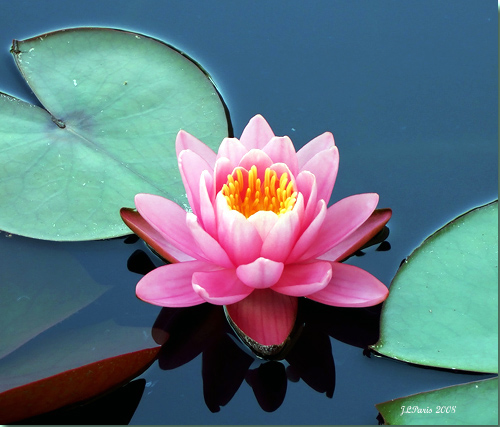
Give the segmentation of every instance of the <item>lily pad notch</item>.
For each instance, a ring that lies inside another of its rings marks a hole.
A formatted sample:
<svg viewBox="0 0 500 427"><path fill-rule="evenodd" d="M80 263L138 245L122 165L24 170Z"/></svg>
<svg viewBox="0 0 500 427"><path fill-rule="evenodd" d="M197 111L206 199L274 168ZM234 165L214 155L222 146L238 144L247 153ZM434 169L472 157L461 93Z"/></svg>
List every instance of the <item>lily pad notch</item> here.
<svg viewBox="0 0 500 427"><path fill-rule="evenodd" d="M11 51L21 73L45 109L30 104L9 95L0 93L0 150L6 154L0 169L0 197L8 202L0 213L0 229L24 236L56 241L89 240L116 237L131 233L118 214L121 206L131 206L136 193L152 193L164 196L185 204L186 198L178 168L175 150L175 137L180 128L188 131L215 149L223 138L233 134L228 110L208 73L185 53L156 39L136 33L106 28L74 28L44 34L24 41L14 41Z"/></svg>

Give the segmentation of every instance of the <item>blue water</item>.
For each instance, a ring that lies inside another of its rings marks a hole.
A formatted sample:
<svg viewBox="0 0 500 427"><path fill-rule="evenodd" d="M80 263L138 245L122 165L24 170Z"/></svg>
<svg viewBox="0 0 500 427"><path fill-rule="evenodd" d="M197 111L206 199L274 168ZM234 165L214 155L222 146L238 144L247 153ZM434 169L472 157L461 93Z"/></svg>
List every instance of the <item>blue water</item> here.
<svg viewBox="0 0 500 427"><path fill-rule="evenodd" d="M230 110L235 136L239 136L247 121L258 112L264 115L277 135L289 135L298 148L323 131L332 131L340 152L340 169L332 201L354 193L379 192L381 207L391 207L394 215L389 224L391 250L382 252L370 248L365 256L350 260L389 284L400 263L430 233L464 211L498 198L498 12L496 1L443 0L397 1L276 1L228 2L139 0L135 1L89 0L85 2L51 0L0 2L0 91L35 102L18 73L8 52L12 38L22 39L61 28L80 26L107 26L141 32L172 44L197 60L212 75ZM474 376L414 367L391 360L364 357L360 348L332 339L331 343L336 373L335 391L331 399L315 391L302 381L289 382L283 404L273 412L262 411L249 385L245 381L229 403L213 414L204 403L200 356L175 370L162 370L155 364L141 376L148 384L131 423L140 424L376 424L377 411L373 404L397 397L479 378ZM110 263L123 266L116 273L124 292L113 292L113 297L143 321L145 316L153 321L160 310L135 300L134 285L140 276L126 270L127 258L141 243L109 251ZM89 268L93 276L109 278L105 262ZM20 259L19 269L29 268L29 261ZM103 254L107 253L109 242L102 242ZM78 246L66 245L68 252Z"/></svg>

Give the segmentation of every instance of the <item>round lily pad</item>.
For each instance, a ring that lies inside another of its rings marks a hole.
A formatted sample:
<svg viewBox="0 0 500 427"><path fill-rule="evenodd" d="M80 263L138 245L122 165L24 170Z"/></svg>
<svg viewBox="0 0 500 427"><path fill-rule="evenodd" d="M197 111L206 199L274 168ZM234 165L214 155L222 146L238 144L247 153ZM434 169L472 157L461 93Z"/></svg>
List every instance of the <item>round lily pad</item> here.
<svg viewBox="0 0 500 427"><path fill-rule="evenodd" d="M392 282L389 295L382 309L380 340L371 348L378 353L407 362L436 367L491 373L498 373L498 200L482 207L474 209L450 222L431 236L405 260Z"/></svg>
<svg viewBox="0 0 500 427"><path fill-rule="evenodd" d="M0 152L0 197L4 204L0 212L0 229L25 236L51 240L88 240L114 237L131 233L119 216L120 207L133 206L134 195L141 192L158 194L170 198L183 206L187 201L178 168L175 150L175 136L182 128L215 149L228 133L230 126L223 102L208 74L189 57L161 41L135 33L103 28L77 28L53 32L22 41L14 41L11 50L20 71L45 109L30 104L5 94L0 94Z"/></svg>

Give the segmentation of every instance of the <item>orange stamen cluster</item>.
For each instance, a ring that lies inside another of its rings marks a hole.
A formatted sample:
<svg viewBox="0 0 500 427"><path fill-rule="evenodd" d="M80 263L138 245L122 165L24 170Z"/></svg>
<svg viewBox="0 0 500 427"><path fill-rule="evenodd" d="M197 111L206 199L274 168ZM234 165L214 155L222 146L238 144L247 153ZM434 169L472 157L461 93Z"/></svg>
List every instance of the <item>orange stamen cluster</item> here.
<svg viewBox="0 0 500 427"><path fill-rule="evenodd" d="M289 182L287 173L283 173L279 179L276 172L266 167L264 180L263 184L257 176L257 168L254 164L248 173L248 182L245 189L244 177L241 170L236 169L236 178L229 174L227 183L223 185L222 192L230 208L238 211L248 218L255 213L262 210L275 212L278 216L293 209L298 194L294 190L292 181Z"/></svg>

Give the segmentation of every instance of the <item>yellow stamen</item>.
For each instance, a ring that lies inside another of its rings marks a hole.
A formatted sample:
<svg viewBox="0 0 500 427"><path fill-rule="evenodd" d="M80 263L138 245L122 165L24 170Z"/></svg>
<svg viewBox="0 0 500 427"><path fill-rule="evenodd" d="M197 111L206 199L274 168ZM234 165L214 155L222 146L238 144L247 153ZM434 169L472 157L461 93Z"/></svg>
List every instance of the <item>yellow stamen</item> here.
<svg viewBox="0 0 500 427"><path fill-rule="evenodd" d="M257 168L254 164L248 173L248 181L246 189L241 169L236 170L236 178L232 175L228 175L227 183L223 185L222 192L225 197L229 207L240 212L248 218L255 213L261 210L268 211L272 211L280 215L292 210L297 200L297 193L294 189L293 182L289 181L287 173L283 173L278 179L277 173L269 168L266 168L263 183L258 177Z"/></svg>

